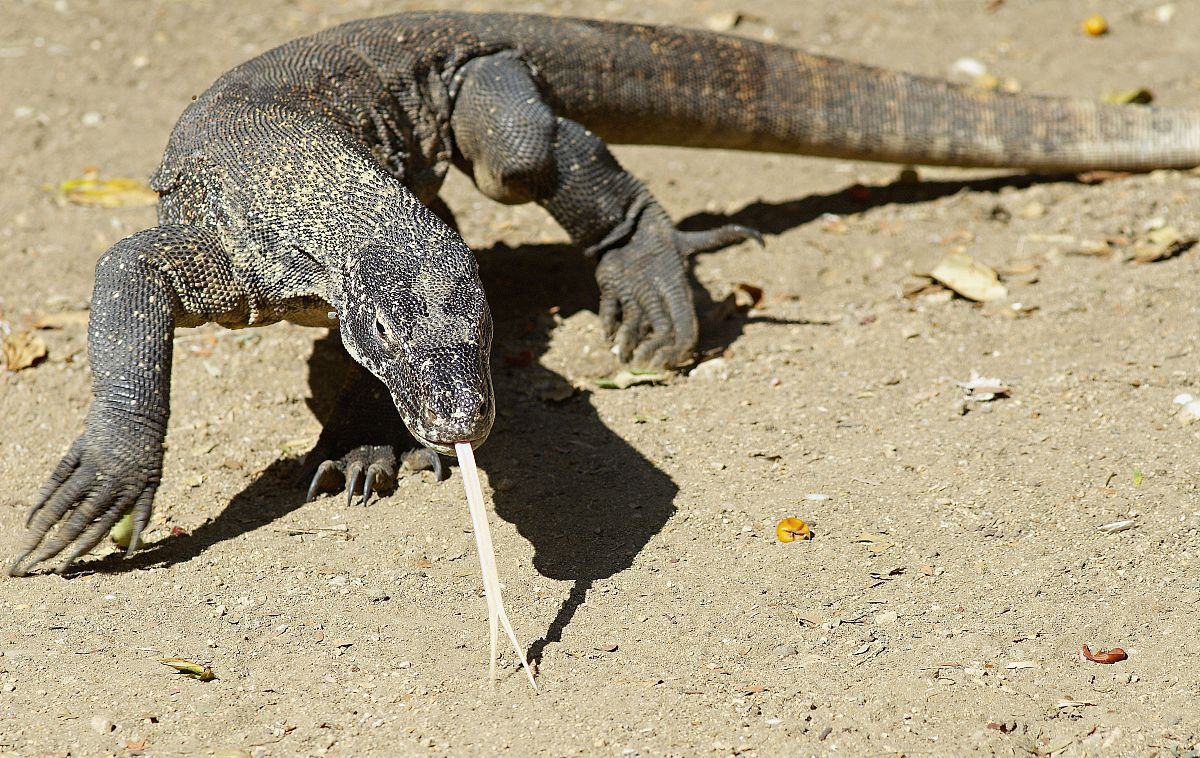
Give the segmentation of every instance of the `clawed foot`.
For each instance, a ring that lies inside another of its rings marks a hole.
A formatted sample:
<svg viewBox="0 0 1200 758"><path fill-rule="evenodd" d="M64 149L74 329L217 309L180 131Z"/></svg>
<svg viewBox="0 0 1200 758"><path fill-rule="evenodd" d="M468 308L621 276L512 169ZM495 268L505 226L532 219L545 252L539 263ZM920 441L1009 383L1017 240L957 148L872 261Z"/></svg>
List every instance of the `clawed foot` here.
<svg viewBox="0 0 1200 758"><path fill-rule="evenodd" d="M445 469L441 456L435 451L424 447L419 447L401 455L402 467L405 471L414 472L426 470L432 471L437 481L442 482L448 477L448 473Z"/></svg>
<svg viewBox="0 0 1200 758"><path fill-rule="evenodd" d="M42 488L37 502L31 509L26 520L28 534L19 554L7 572L12 577L24 577L38 564L61 554L66 555L54 571L60 575L67 571L74 561L97 545L124 514L133 512L133 528L128 554L135 551L150 517L153 499L159 480L161 453L152 444L145 446L147 461L131 463L111 445L90 443L86 435L75 442Z"/></svg>
<svg viewBox="0 0 1200 758"><path fill-rule="evenodd" d="M669 367L683 364L690 360L698 338L698 323L687 277L686 257L695 253L717 249L749 239L762 243L761 233L744 226L732 224L706 231L684 232L677 230L659 206L653 202L643 209L629 240L604 252L597 268L597 280L601 291L600 316L607 335L622 361L653 367Z"/></svg>
<svg viewBox="0 0 1200 758"><path fill-rule="evenodd" d="M423 447L402 454L399 467L393 448L388 445L362 445L336 460L325 459L319 464L312 476L305 501L312 501L320 492L335 492L345 489L347 497L347 505L352 505L356 494L361 495L361 505L367 505L372 493L389 491L395 487L398 475L402 471L432 470L439 482L445 478L442 461L436 452Z"/></svg>

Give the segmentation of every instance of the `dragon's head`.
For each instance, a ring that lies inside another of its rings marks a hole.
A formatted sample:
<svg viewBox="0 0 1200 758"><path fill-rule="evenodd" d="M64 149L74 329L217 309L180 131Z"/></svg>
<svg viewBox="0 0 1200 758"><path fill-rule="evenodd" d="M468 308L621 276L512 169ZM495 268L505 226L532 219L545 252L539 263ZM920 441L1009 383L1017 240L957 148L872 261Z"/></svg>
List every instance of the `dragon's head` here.
<svg viewBox="0 0 1200 758"><path fill-rule="evenodd" d="M459 236L426 211L413 220L404 241L392 244L368 244L347 259L341 283L338 313L342 341L349 354L387 386L408 430L423 444L443 454L452 454L455 442L469 442L476 447L486 439L494 422L495 408L489 361L493 327L474 255Z"/></svg>

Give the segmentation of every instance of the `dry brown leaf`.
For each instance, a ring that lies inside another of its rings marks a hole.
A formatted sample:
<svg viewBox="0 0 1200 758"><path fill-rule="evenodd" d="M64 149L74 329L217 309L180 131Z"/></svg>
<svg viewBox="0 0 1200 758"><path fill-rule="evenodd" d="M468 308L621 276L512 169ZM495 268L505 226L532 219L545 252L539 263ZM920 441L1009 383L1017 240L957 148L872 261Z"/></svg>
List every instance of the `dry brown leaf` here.
<svg viewBox="0 0 1200 758"><path fill-rule="evenodd" d="M931 294L940 291L945 292L945 288L940 284L933 281L925 280L907 286L903 292L902 296L906 299L913 299L927 294Z"/></svg>
<svg viewBox="0 0 1200 758"><path fill-rule="evenodd" d="M4 366L10 371L16 371L31 367L45 359L48 354L47 346L39 337L27 331L11 333L3 339L2 350L4 358Z"/></svg>
<svg viewBox="0 0 1200 758"><path fill-rule="evenodd" d="M735 286L734 293L738 307L743 307L747 309L760 307L764 300L764 289L758 286L744 282L740 282Z"/></svg>
<svg viewBox="0 0 1200 758"><path fill-rule="evenodd" d="M576 388L569 384L562 382L558 382L545 388L540 393L540 399L546 402L557 403L562 402L570 398L575 394Z"/></svg>
<svg viewBox="0 0 1200 758"><path fill-rule="evenodd" d="M80 311L68 311L44 314L36 318L31 325L36 329L43 330L54 330L83 325L87 325L90 315L89 311L84 310Z"/></svg>
<svg viewBox="0 0 1200 758"><path fill-rule="evenodd" d="M1162 261L1179 255L1193 247L1198 242L1196 237L1183 237L1175 227L1165 226L1151 231L1146 234L1146 242L1135 245L1133 261L1140 264Z"/></svg>
<svg viewBox="0 0 1200 758"><path fill-rule="evenodd" d="M889 539L886 535L874 533L861 533L855 538L854 542L866 543L867 549L874 554L878 555L895 546L897 543Z"/></svg>
<svg viewBox="0 0 1200 758"><path fill-rule="evenodd" d="M1008 295L1006 287L1000 283L996 271L976 261L965 253L956 251L947 254L929 274L931 278L950 288L963 297L980 302L1002 299Z"/></svg>
<svg viewBox="0 0 1200 758"><path fill-rule="evenodd" d="M1133 175L1129 172L1106 170L1093 170L1077 174L1076 178L1080 183L1087 184L1096 184L1108 181L1126 178Z"/></svg>
<svg viewBox="0 0 1200 758"><path fill-rule="evenodd" d="M1099 650L1095 652L1091 651L1088 645L1082 645L1082 651L1083 657L1092 662L1104 664L1114 664L1129 658L1123 648L1114 648L1110 650Z"/></svg>
<svg viewBox="0 0 1200 758"><path fill-rule="evenodd" d="M760 307L764 300L764 292L762 288L743 282L735 285L734 290L709 310L707 317L710 322L718 322L726 320L737 314L744 314L753 308Z"/></svg>
<svg viewBox="0 0 1200 758"><path fill-rule="evenodd" d="M1011 393L1011 389L1001 379L980 376L976 370L972 369L969 381L956 383L964 389L969 399L984 402L1000 397L1008 397Z"/></svg>

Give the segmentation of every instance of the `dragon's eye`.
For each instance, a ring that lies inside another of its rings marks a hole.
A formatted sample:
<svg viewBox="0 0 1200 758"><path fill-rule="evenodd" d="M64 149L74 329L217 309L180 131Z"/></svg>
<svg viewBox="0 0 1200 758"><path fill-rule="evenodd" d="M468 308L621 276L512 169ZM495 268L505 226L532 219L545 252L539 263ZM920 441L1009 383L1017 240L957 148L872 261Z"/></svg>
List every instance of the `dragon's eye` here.
<svg viewBox="0 0 1200 758"><path fill-rule="evenodd" d="M391 331L382 318L377 317L375 324L376 331L381 340L386 341L390 341L392 337Z"/></svg>

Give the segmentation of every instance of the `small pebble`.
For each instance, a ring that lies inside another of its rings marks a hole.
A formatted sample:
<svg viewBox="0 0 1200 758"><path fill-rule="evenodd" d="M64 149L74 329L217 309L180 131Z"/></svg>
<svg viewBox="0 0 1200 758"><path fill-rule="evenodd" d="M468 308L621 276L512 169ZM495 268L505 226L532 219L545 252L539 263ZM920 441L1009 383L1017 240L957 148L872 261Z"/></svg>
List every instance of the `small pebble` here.
<svg viewBox="0 0 1200 758"><path fill-rule="evenodd" d="M729 377L727 361L723 358L716 358L701 363L691 370L688 374L690 378L706 380L721 381L726 381Z"/></svg>
<svg viewBox="0 0 1200 758"><path fill-rule="evenodd" d="M115 726L111 720L104 716L100 715L95 715L90 721L90 725L92 730L100 734L107 734L115 730Z"/></svg>
<svg viewBox="0 0 1200 758"><path fill-rule="evenodd" d="M1046 215L1046 208L1044 204L1034 201L1023 207L1019 212L1020 216L1027 219L1033 219L1040 218Z"/></svg>
<svg viewBox="0 0 1200 758"><path fill-rule="evenodd" d="M879 625L887 625L895 623L899 617L897 612L889 610L887 611L882 611L874 616L875 623Z"/></svg>
<svg viewBox="0 0 1200 758"><path fill-rule="evenodd" d="M723 11L709 15L705 20L705 25L711 30L717 32L727 32L735 28L742 20L742 14L736 11Z"/></svg>
<svg viewBox="0 0 1200 758"><path fill-rule="evenodd" d="M987 69L986 65L974 58L965 57L957 60L952 64L951 69L952 73L969 77L974 78L981 76L987 73Z"/></svg>

